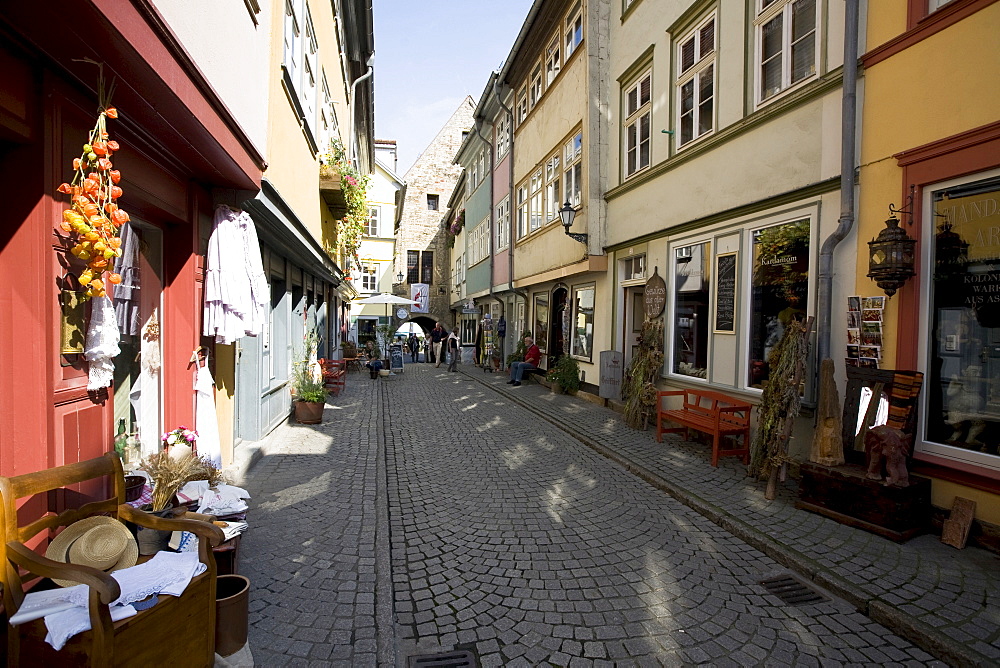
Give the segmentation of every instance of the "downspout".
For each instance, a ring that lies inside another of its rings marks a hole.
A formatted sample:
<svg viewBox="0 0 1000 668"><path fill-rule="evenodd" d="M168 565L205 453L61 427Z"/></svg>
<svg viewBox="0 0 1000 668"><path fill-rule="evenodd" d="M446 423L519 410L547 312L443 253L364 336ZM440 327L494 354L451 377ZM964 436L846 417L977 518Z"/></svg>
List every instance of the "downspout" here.
<svg viewBox="0 0 1000 668"><path fill-rule="evenodd" d="M509 205L510 215L510 237L508 255L508 281L509 291L522 299L525 305L525 313L528 313L528 298L525 292L515 289L513 285L514 277L514 248L516 237L514 222L516 215L516 206L515 197L516 191L514 181L514 164L513 155L515 142L514 137L513 112L504 103L497 87L497 80L493 81L493 91L498 103L507 115L510 137L508 152L509 157L508 161L509 167L508 185L510 192L510 201ZM516 332L513 340L520 341L522 332Z"/></svg>
<svg viewBox="0 0 1000 668"><path fill-rule="evenodd" d="M351 163L356 165L356 151L357 145L356 136L356 114L355 103L358 84L369 78L373 75L373 66L374 52L367 62L368 68L366 72L352 83L350 103L351 105L351 130L350 134L351 150Z"/></svg>
<svg viewBox="0 0 1000 668"><path fill-rule="evenodd" d="M850 232L853 226L855 202L854 187L857 121L856 117L858 66L859 0L845 0L845 37L842 94L842 144L841 167L841 211L837 228L823 243L819 258L817 320L817 352L819 360L829 359L830 355L830 342L832 327L833 256L835 248Z"/></svg>

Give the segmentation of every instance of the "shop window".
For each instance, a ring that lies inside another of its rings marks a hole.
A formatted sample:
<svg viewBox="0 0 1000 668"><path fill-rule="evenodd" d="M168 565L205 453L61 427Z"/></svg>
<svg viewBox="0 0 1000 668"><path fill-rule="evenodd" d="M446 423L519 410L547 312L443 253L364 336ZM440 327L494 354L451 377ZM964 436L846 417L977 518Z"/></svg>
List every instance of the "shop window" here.
<svg viewBox="0 0 1000 668"><path fill-rule="evenodd" d="M536 344L542 352L546 352L547 348L547 338L549 322L549 318L548 297L547 293L536 293L533 297L533 303L534 325L533 337Z"/></svg>
<svg viewBox="0 0 1000 668"><path fill-rule="evenodd" d="M707 376L710 280L710 244L706 242L674 249L674 282L672 372L682 375L703 378Z"/></svg>
<svg viewBox="0 0 1000 668"><path fill-rule="evenodd" d="M931 189L925 239L932 239L930 273L934 276L928 288L931 306L927 324L927 354L926 403L923 440L917 449L949 459L1000 469L1000 284L1000 176Z"/></svg>
<svg viewBox="0 0 1000 668"><path fill-rule="evenodd" d="M595 306L595 286L584 287L574 288L573 293L573 323L571 332L570 351L571 356L592 359Z"/></svg>
<svg viewBox="0 0 1000 668"><path fill-rule="evenodd" d="M463 314L461 317L461 341L462 345L474 345L476 340L477 327L478 323L478 316L471 314Z"/></svg>
<svg viewBox="0 0 1000 668"><path fill-rule="evenodd" d="M749 374L748 385L754 388L763 388L769 377L769 356L782 337L784 329L791 321L805 318L808 307L808 281L810 220L804 219L752 231L753 245L750 309Z"/></svg>

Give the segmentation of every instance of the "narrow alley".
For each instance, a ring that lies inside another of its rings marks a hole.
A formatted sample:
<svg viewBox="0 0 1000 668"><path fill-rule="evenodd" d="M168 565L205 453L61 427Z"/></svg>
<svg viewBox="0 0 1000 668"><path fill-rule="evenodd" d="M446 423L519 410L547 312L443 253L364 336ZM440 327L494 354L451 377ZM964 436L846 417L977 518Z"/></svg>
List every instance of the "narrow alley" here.
<svg viewBox="0 0 1000 668"><path fill-rule="evenodd" d="M652 448L719 479L734 476L735 467L708 472L707 453L674 440L657 446L650 435L616 424L612 413L576 398L553 395L533 384L511 390L500 378L467 366L458 374L416 363L399 376L375 382L353 373L343 394L330 398L322 426L285 425L260 446L262 457L246 476L254 525L243 542L242 569L252 581L250 644L258 665L406 665L409 657L457 649L472 652L483 665L792 665L879 664L934 665L934 657L857 611L858 607L838 598L812 605L793 607L768 594L760 581L789 571L771 557L607 458L543 417L547 411L568 417L566 428L583 430L606 447L631 441ZM898 546L829 522L829 538L846 530L883 546L887 557ZM800 538L824 519L811 515L797 523ZM980 574L987 602L997 595L996 583Z"/></svg>

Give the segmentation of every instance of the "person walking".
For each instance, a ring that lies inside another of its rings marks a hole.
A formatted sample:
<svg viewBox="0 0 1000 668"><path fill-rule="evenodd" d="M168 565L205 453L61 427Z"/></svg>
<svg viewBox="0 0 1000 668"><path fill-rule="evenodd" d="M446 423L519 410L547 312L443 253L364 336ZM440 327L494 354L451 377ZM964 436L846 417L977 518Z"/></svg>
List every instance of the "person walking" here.
<svg viewBox="0 0 1000 668"><path fill-rule="evenodd" d="M431 332L432 351L435 368L440 367L442 360L442 345L447 336L447 332L443 327L440 322L436 322L435 327Z"/></svg>
<svg viewBox="0 0 1000 668"><path fill-rule="evenodd" d="M411 332L408 338L407 344L411 355L411 363L417 363L419 354L419 341L415 333Z"/></svg>
<svg viewBox="0 0 1000 668"><path fill-rule="evenodd" d="M539 347L534 342L532 336L524 336L525 351L524 360L519 362L515 362L511 364L511 379L506 382L516 387L521 385L521 381L525 371L538 368L541 353Z"/></svg>
<svg viewBox="0 0 1000 668"><path fill-rule="evenodd" d="M449 357L449 361L448 372L457 372L457 367L459 351L459 346L460 340L458 335L459 331L458 327L455 327L449 335L447 339L447 349Z"/></svg>

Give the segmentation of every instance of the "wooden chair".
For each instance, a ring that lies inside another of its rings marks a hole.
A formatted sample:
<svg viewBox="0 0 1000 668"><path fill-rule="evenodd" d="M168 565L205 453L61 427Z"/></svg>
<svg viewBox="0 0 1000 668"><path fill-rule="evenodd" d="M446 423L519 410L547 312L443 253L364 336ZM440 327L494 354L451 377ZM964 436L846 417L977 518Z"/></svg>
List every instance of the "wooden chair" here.
<svg viewBox="0 0 1000 668"><path fill-rule="evenodd" d="M121 462L113 452L95 459L13 477L0 477L0 525L4 531L0 552L4 606L8 619L23 603L26 584L34 584L38 577L58 578L88 585L91 631L76 635L58 652L44 641L46 630L43 619L7 627L7 665L110 666L210 666L214 665L216 565L210 549L224 540L222 531L210 523L188 519L162 519L124 504L125 487ZM192 580L181 597L161 595L155 605L128 619L112 622L108 605L121 595L117 581L101 570L51 560L30 549L52 537L54 530L93 515L105 515L152 529L190 531L199 537L199 557L208 570ZM78 490L110 490L111 496L56 513L53 506L69 505L69 497L83 496ZM18 517L18 506L25 510L35 508L39 502L44 506L22 525Z"/></svg>

